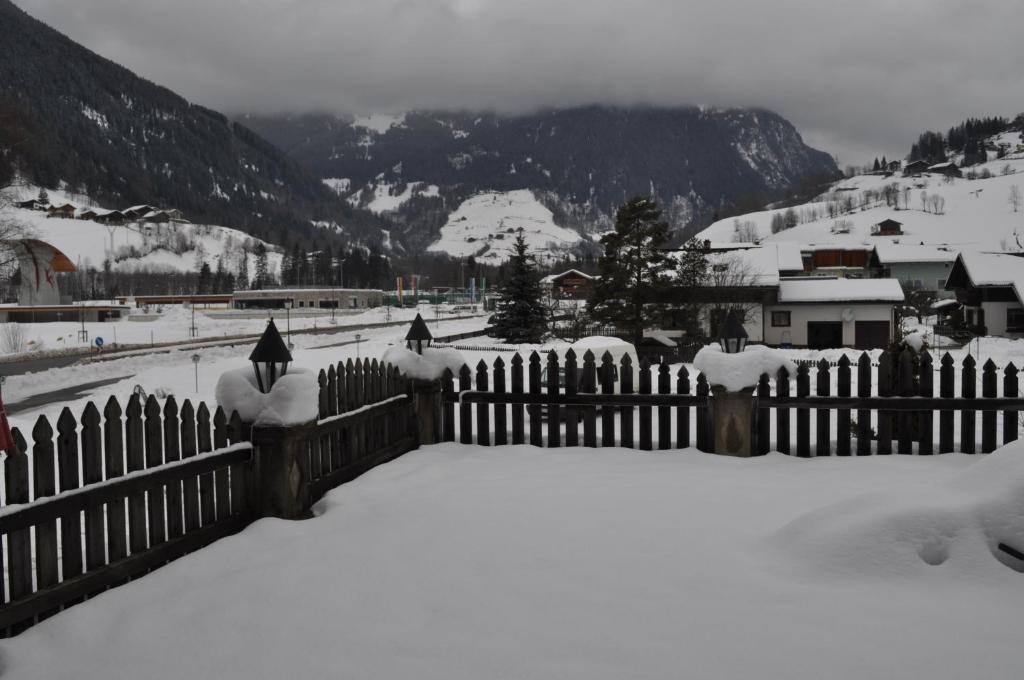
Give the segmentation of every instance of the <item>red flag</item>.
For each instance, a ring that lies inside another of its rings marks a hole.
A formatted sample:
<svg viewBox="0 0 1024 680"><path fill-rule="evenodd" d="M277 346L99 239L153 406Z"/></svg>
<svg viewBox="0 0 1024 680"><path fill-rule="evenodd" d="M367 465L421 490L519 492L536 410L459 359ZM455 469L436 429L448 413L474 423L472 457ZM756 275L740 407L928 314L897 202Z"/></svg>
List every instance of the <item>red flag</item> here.
<svg viewBox="0 0 1024 680"><path fill-rule="evenodd" d="M6 411L0 394L0 450L6 451L15 448L15 443L13 437L7 418Z"/></svg>

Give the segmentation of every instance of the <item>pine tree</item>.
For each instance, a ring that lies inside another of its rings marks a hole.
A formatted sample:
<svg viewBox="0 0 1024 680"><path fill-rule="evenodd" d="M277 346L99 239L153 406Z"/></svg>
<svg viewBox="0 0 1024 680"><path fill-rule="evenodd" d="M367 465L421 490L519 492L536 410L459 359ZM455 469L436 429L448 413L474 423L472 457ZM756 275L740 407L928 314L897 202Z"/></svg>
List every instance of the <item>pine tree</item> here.
<svg viewBox="0 0 1024 680"><path fill-rule="evenodd" d="M236 285L239 290L247 290L250 282L248 264L248 253L243 251L239 260L236 276Z"/></svg>
<svg viewBox="0 0 1024 680"><path fill-rule="evenodd" d="M636 197L620 208L617 212L615 230L602 237L601 242L606 250L598 262L599 277L593 289L589 302L589 313L596 322L610 325L629 334L635 345L642 340L644 328L660 324L669 312L664 304L652 302L669 287L668 274L673 264L664 251L670 236L668 225L661 217L661 212L655 203L647 198Z"/></svg>
<svg viewBox="0 0 1024 680"><path fill-rule="evenodd" d="M265 245L262 243L258 243L254 252L256 257L255 264L255 278L252 285L253 289L261 289L269 283L268 259Z"/></svg>
<svg viewBox="0 0 1024 680"><path fill-rule="evenodd" d="M44 188L40 188L37 198L37 201L41 204L45 205L49 203L49 198L47 190Z"/></svg>
<svg viewBox="0 0 1024 680"><path fill-rule="evenodd" d="M542 291L534 256L528 253L526 242L521 231L514 242L514 253L508 264L509 274L503 283L501 296L493 322L494 334L510 344L526 343L537 344L541 342L548 329L547 311L542 301Z"/></svg>
<svg viewBox="0 0 1024 680"><path fill-rule="evenodd" d="M877 173L880 169L880 164L878 159L877 156L874 160L873 167L873 171Z"/></svg>

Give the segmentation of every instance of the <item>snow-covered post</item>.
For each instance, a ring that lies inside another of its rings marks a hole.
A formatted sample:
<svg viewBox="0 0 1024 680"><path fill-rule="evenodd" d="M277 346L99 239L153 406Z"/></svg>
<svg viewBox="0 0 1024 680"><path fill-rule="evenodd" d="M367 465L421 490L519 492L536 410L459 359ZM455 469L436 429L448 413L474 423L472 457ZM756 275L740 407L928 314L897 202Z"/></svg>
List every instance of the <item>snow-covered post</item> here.
<svg viewBox="0 0 1024 680"><path fill-rule="evenodd" d="M694 360L694 367L706 376L712 390L712 413L714 440L714 450L717 454L741 457L759 455L753 441L756 407L753 391L763 373L775 375L782 366L793 372L796 368L780 351L761 346L752 346L733 354L728 354L718 345L709 345L700 350Z"/></svg>
<svg viewBox="0 0 1024 680"><path fill-rule="evenodd" d="M383 362L397 368L409 380L413 394L419 445L427 445L437 443L441 440L442 388L440 379L446 368L457 374L459 370L466 362L462 354L452 349L418 345L411 345L419 349L419 353L410 348L395 346L388 349L383 356Z"/></svg>

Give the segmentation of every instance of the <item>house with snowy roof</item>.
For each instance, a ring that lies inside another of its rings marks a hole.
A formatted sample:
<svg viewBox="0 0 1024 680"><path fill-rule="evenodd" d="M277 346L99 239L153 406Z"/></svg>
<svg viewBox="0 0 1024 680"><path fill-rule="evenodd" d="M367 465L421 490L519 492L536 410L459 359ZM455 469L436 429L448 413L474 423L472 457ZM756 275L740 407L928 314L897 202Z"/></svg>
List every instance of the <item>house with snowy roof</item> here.
<svg viewBox="0 0 1024 680"><path fill-rule="evenodd" d="M896 323L896 307L906 299L901 285L896 279L849 279L830 277L802 277L780 280L775 301L764 306L763 315L767 322L764 327L763 342L768 345L802 347L817 349L852 347L863 350L883 348L889 345Z"/></svg>
<svg viewBox="0 0 1024 680"><path fill-rule="evenodd" d="M889 241L881 241L873 247L870 260L871 277L876 278L892 278L900 281L905 291L934 291L941 297L947 297L952 294L945 290L946 282L959 251L948 246L936 245L894 243Z"/></svg>
<svg viewBox="0 0 1024 680"><path fill-rule="evenodd" d="M962 172L955 162L947 161L929 166L927 172L939 174L949 177L962 177Z"/></svg>
<svg viewBox="0 0 1024 680"><path fill-rule="evenodd" d="M576 269L570 269L563 272L546 276L541 279L542 286L550 297L558 299L586 299L591 293L594 276Z"/></svg>
<svg viewBox="0 0 1024 680"><path fill-rule="evenodd" d="M930 164L924 160L915 160L907 163L902 170L904 176L918 175L927 171Z"/></svg>
<svg viewBox="0 0 1024 680"><path fill-rule="evenodd" d="M902 235L902 223L893 219L887 218L875 224L871 227L871 235L876 236L883 236Z"/></svg>
<svg viewBox="0 0 1024 680"><path fill-rule="evenodd" d="M953 265L945 286L946 290L954 292L956 300L962 307L962 321L970 329L977 334L1007 337L1024 337L1024 257L1017 254L965 252L959 254Z"/></svg>

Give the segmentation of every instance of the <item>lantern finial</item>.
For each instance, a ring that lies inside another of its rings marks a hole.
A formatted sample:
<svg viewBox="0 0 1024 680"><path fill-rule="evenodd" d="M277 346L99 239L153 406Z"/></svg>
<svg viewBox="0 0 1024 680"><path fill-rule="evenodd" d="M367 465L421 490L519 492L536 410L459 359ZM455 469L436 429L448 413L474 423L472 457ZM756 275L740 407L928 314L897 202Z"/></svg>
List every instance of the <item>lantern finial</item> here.
<svg viewBox="0 0 1024 680"><path fill-rule="evenodd" d="M738 353L744 351L748 335L744 328L739 316L735 310L730 310L728 313L720 335L719 342L724 353Z"/></svg>
<svg viewBox="0 0 1024 680"><path fill-rule="evenodd" d="M249 359L253 364L258 387L261 392L268 392L272 387L278 374L286 375L288 364L292 361L292 357L272 318L264 332L251 353Z"/></svg>

